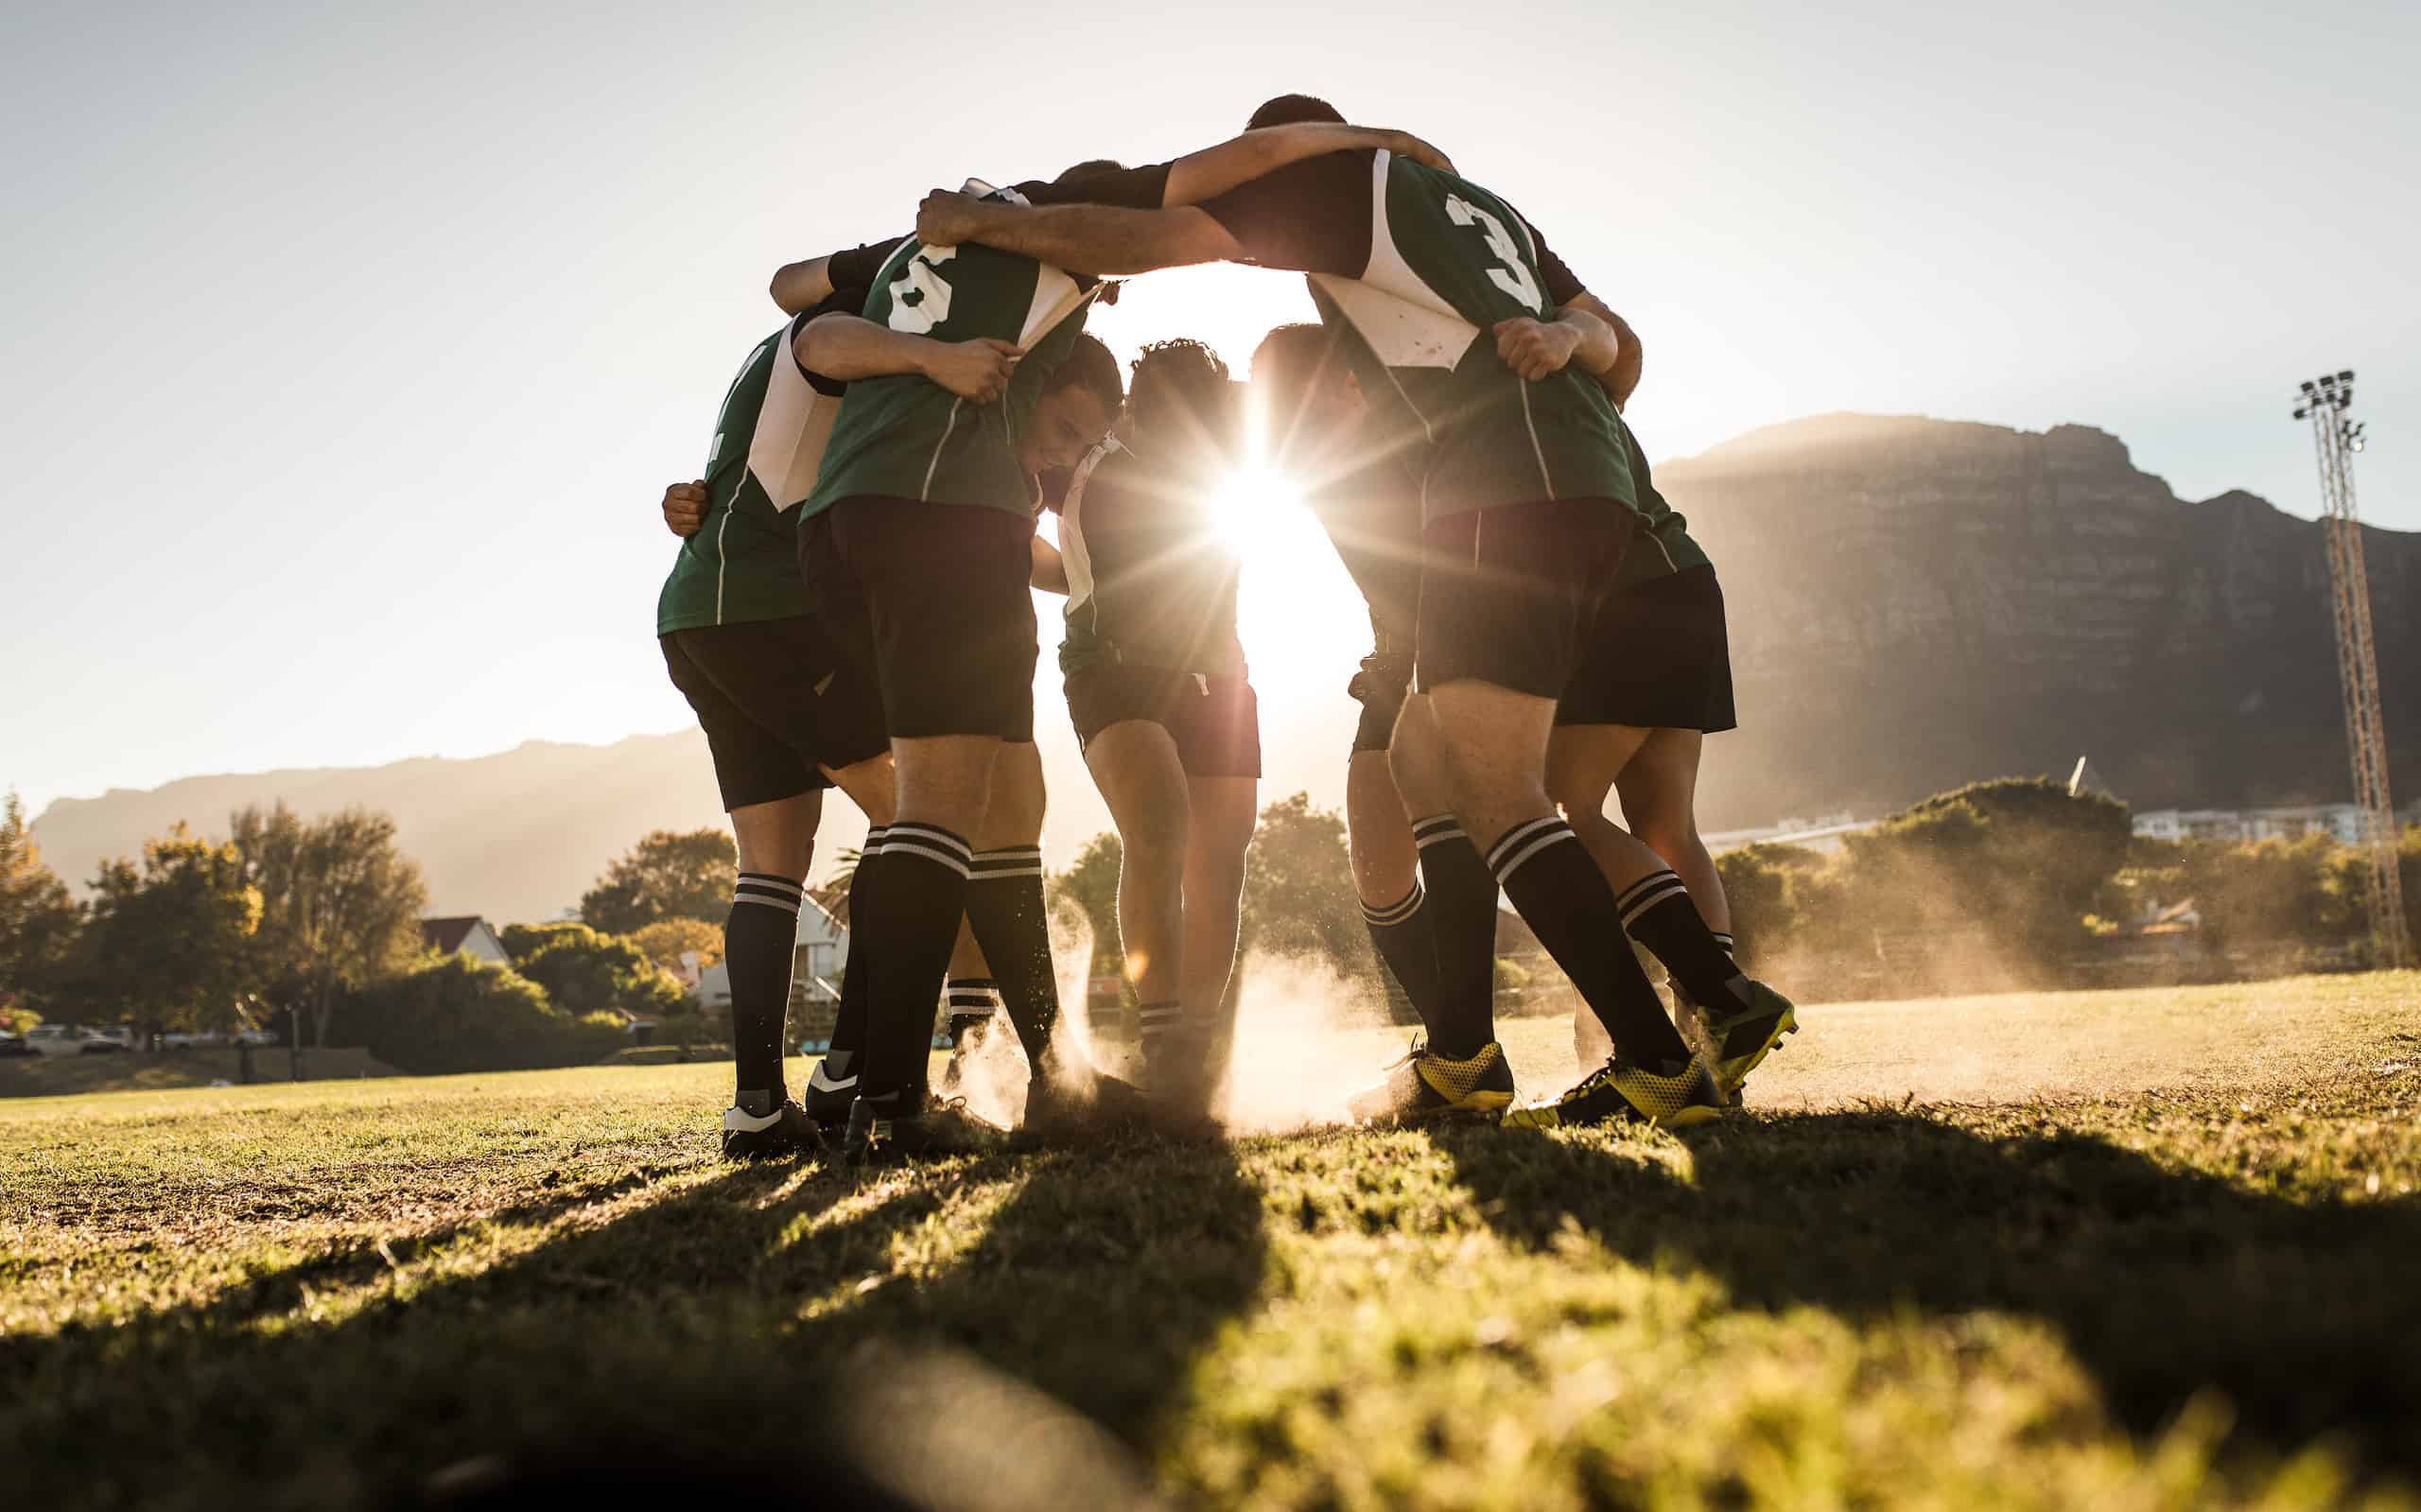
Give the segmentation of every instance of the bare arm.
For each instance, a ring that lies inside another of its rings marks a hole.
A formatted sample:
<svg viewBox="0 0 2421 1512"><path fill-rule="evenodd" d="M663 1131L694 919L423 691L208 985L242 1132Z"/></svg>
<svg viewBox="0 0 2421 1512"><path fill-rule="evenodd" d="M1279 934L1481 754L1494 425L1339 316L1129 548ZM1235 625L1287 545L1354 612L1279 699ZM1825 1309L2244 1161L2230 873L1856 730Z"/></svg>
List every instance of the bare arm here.
<svg viewBox="0 0 2421 1512"><path fill-rule="evenodd" d="M1037 531L1032 538L1030 583L1033 588L1063 595L1070 593L1064 560L1058 548Z"/></svg>
<svg viewBox="0 0 2421 1512"><path fill-rule="evenodd" d="M1084 204L1027 208L979 200L955 192L937 190L928 196L919 210L916 234L928 247L980 242L1062 268L1105 275L1141 273L1163 268L1241 258L1245 249L1218 220L1191 206L1149 212Z"/></svg>
<svg viewBox="0 0 2421 1512"><path fill-rule="evenodd" d="M1000 396L1021 352L1009 342L985 338L952 343L896 331L860 317L835 312L807 322L794 341L794 354L802 368L829 379L844 381L896 374L919 374L961 396L987 404Z"/></svg>
<svg viewBox="0 0 2421 1512"><path fill-rule="evenodd" d="M1563 308L1553 322L1524 317L1499 322L1493 328L1500 356L1522 377L1535 382L1574 364L1588 372L1604 388L1619 408L1638 382L1640 348L1635 334L1609 310L1601 318L1602 304L1584 293Z"/></svg>
<svg viewBox="0 0 2421 1512"><path fill-rule="evenodd" d="M1618 350L1611 365L1603 369L1592 368L1618 408L1626 406L1642 380L1644 365L1644 349L1638 335L1620 315L1593 294L1583 292L1566 304L1566 315L1577 310L1594 317L1610 327Z"/></svg>
<svg viewBox="0 0 2421 1512"><path fill-rule="evenodd" d="M774 302L787 315L795 316L820 304L833 292L827 255L785 265L777 269L769 286L769 292Z"/></svg>
<svg viewBox="0 0 2421 1512"><path fill-rule="evenodd" d="M1171 163L1163 198L1164 208L1190 205L1212 199L1243 183L1307 158L1335 151L1380 148L1431 166L1452 171L1452 163L1435 148L1407 132L1325 122L1305 122L1250 130L1219 145L1186 155Z"/></svg>

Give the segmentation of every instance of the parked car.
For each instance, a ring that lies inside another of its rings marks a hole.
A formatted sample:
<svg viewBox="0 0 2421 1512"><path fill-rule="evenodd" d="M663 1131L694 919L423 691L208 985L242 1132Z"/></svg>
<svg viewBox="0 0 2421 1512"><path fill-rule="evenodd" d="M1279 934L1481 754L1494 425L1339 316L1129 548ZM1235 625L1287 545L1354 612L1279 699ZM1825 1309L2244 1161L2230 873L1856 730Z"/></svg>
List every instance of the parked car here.
<svg viewBox="0 0 2421 1512"><path fill-rule="evenodd" d="M86 1054L126 1052L135 1049L135 1036L132 1029L123 1026L114 1026L87 1031L87 1038L80 1051Z"/></svg>
<svg viewBox="0 0 2421 1512"><path fill-rule="evenodd" d="M39 1053L21 1036L0 1030L0 1058L11 1058L33 1057Z"/></svg>
<svg viewBox="0 0 2421 1512"><path fill-rule="evenodd" d="M170 1032L160 1035L159 1046L163 1051L181 1051L200 1048L214 1048L225 1042L218 1032Z"/></svg>
<svg viewBox="0 0 2421 1512"><path fill-rule="evenodd" d="M81 1054L87 1042L87 1037L83 1032L70 1025L44 1023L30 1028L25 1036L25 1043L37 1054L48 1057Z"/></svg>

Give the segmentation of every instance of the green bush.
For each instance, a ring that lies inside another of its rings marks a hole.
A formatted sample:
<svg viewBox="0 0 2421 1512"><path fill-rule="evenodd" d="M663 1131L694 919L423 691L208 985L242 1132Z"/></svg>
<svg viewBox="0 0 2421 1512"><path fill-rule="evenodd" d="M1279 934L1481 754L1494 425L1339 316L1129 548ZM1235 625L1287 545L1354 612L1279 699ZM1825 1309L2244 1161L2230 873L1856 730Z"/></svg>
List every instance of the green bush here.
<svg viewBox="0 0 2421 1512"><path fill-rule="evenodd" d="M509 928L507 933L520 942L507 945L516 971L540 986L554 1004L574 1014L618 1010L643 1017L658 1017L681 1012L688 1000L678 982L651 959L644 948L628 937L603 934L582 923Z"/></svg>
<svg viewBox="0 0 2421 1512"><path fill-rule="evenodd" d="M441 958L420 970L378 983L355 996L347 1014L372 1056L404 1070L421 1074L534 1069L589 1063L610 1053L628 1039L622 1021L612 1014L593 1013L576 1018L553 1006L541 987L510 969L457 954Z"/></svg>

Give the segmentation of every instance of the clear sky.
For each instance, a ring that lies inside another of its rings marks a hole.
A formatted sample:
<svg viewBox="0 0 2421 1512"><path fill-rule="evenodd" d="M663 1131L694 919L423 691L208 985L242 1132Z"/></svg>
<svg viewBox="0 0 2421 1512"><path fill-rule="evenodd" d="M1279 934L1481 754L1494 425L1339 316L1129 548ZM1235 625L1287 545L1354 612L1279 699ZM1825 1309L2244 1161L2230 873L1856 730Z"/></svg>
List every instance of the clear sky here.
<svg viewBox="0 0 2421 1512"><path fill-rule="evenodd" d="M8 235L0 239L0 432L9 535L0 584L0 779L31 804L206 772L484 753L534 738L597 741L688 722L652 643L653 599L670 553L653 508L661 484L697 474L716 405L738 360L777 321L762 291L775 263L903 229L928 185L1046 175L1089 156L1150 162L1229 134L1267 94L1322 93L1357 119L1418 130L1532 216L1580 274L1642 330L1649 366L1632 418L1655 456L1688 453L1763 423L1840 408L2112 429L2188 498L2246 486L2302 514L2316 511L2308 436L2286 418L2295 379L2351 365L2376 442L2358 473L2368 517L2421 530L2421 197L2414 194L2421 6L1563 5L880 6L14 4L0 45ZM1303 308L1296 280L1228 270L1169 276L1097 324L1115 344L1199 333L1241 364L1257 331ZM1342 686L1356 617L1264 590L1245 599L1260 676ZM1332 784L1325 772L1272 771L1269 791Z"/></svg>

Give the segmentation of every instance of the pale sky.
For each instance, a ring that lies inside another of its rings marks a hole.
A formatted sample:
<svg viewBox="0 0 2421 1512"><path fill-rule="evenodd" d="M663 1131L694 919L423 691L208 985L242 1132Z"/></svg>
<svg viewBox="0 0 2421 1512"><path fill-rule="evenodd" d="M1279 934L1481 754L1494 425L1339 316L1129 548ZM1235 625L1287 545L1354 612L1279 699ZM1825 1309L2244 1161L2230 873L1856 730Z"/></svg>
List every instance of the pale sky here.
<svg viewBox="0 0 2421 1512"><path fill-rule="evenodd" d="M2367 518L2421 530L2421 235L2412 79L2421 74L2421 7L1796 5L1172 6L122 5L16 3L0 33L8 235L0 239L0 437L11 538L0 596L0 780L30 804L204 773L482 754L534 738L601 741L689 722L653 644L653 603L671 551L653 509L662 483L695 476L730 373L777 319L762 290L776 263L904 229L929 185L1049 175L1079 158L1162 159L1228 135L1270 93L1322 93L1356 119L1420 130L1536 220L1588 284L1634 322L1649 354L1633 420L1654 456L1684 455L1762 424L1840 408L2111 429L2189 499L2245 486L2301 514L2317 511L2308 437L2286 414L2297 379L2353 366L2375 443L2357 472ZM1317 541L1289 525L1245 594L1246 631L1263 688L1339 689L1359 648L1354 605L1308 601ZM1241 367L1259 331L1303 309L1297 280L1227 270L1143 281L1095 326L1123 350L1158 335L1204 335ZM1336 787L1341 734L1314 771L1272 770L1267 792ZM1042 722L1065 724L1054 673L1044 674ZM1091 801L1063 767L1054 802Z"/></svg>

